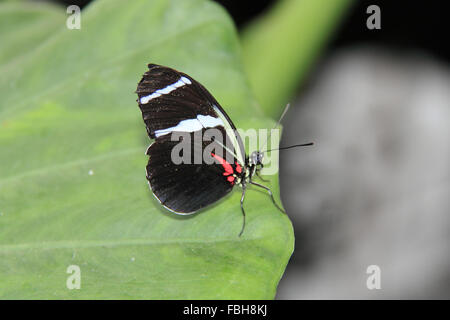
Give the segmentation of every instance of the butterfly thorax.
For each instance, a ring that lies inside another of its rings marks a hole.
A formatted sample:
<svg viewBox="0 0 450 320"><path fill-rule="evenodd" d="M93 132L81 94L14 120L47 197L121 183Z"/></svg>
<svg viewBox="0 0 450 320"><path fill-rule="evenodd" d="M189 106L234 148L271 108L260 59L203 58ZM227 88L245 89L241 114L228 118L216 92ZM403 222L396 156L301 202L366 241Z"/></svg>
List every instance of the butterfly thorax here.
<svg viewBox="0 0 450 320"><path fill-rule="evenodd" d="M257 151L255 151L251 153L250 157L246 157L244 169L237 177L236 175L236 184L243 186L251 181L252 177L260 171L263 167L263 163L262 163L264 156L263 152Z"/></svg>

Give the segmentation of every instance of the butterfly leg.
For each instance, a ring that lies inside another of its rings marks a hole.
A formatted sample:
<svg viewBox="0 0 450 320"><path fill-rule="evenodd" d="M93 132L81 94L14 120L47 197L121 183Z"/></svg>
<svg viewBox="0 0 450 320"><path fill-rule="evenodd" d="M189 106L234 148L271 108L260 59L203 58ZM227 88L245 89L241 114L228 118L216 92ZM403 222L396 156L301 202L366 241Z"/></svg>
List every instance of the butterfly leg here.
<svg viewBox="0 0 450 320"><path fill-rule="evenodd" d="M269 182L269 180L263 179L260 175L260 169L257 169L255 172L257 177L264 182Z"/></svg>
<svg viewBox="0 0 450 320"><path fill-rule="evenodd" d="M269 194L271 198L273 203L281 212L286 213L276 202L274 198L273 194L270 188L267 187L258 183L254 182L250 180L249 183L253 185L257 186L266 190Z"/></svg>
<svg viewBox="0 0 450 320"><path fill-rule="evenodd" d="M242 235L245 227L245 219L246 217L244 207L243 205L244 203L246 188L244 184L242 190L241 202L240 200L241 209L243 216L243 223L242 228L239 234L239 238Z"/></svg>

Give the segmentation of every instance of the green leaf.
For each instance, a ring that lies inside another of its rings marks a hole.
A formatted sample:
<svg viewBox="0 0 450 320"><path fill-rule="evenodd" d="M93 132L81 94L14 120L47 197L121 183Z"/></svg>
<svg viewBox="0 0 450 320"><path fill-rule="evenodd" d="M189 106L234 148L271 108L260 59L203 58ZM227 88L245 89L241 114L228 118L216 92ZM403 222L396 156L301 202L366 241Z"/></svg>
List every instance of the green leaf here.
<svg viewBox="0 0 450 320"><path fill-rule="evenodd" d="M353 0L279 0L274 8L248 26L242 34L243 57L253 91L265 112L274 117L278 117L283 107L293 95L320 54L321 49L330 37Z"/></svg>
<svg viewBox="0 0 450 320"><path fill-rule="evenodd" d="M0 34L14 44L14 48L1 55L0 66L0 210L0 298L108 298L191 299L272 299L293 249L293 231L289 219L275 208L266 193L250 189L246 196L247 226L242 238L238 237L242 221L239 189L209 209L189 217L181 217L164 210L152 196L145 179L145 166L149 158L143 154L150 143L136 101L136 85L150 62L170 66L188 73L206 86L223 106L239 128L270 128L274 122L265 117L250 92L239 56L239 44L233 24L223 9L213 3L201 0L178 0L130 1L111 0L94 2L81 13L81 30L66 29L64 7L59 10L39 3L0 3L0 18L8 16L11 24L1 23ZM66 288L67 267L77 264L81 270L81 290L70 290ZM278 195L278 182L275 174L268 184ZM33 28L48 25L39 32ZM34 22L28 20L27 16L33 16Z"/></svg>

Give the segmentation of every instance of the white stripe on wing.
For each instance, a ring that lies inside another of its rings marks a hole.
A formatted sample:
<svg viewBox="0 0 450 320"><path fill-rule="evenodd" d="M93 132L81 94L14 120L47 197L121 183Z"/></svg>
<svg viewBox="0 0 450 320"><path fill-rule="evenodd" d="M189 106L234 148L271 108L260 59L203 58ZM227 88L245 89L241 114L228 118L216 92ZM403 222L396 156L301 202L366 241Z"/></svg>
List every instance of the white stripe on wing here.
<svg viewBox="0 0 450 320"><path fill-rule="evenodd" d="M172 132L193 132L201 130L203 128L212 128L218 126L224 126L223 122L220 118L216 118L209 115L205 116L206 115L199 115L194 119L189 119L180 121L177 125L172 127L155 131L155 136L157 137L168 134Z"/></svg>
<svg viewBox="0 0 450 320"><path fill-rule="evenodd" d="M140 102L141 104L145 104L149 102L151 100L155 98L159 97L164 94L167 94L175 90L180 87L181 87L187 84L191 84L192 82L187 78L183 76L178 80L178 81L165 87L166 88L159 89L155 91L151 94L140 98Z"/></svg>

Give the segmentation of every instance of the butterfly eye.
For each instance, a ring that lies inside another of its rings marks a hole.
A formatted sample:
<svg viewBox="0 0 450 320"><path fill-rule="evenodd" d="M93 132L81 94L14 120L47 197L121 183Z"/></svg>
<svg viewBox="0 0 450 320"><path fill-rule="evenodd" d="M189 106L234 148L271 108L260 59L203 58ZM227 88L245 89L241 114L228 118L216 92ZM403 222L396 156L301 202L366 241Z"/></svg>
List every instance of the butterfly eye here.
<svg viewBox="0 0 450 320"><path fill-rule="evenodd" d="M258 161L259 156L257 151L256 151L252 152L252 153L250 157L250 164L255 165L259 162Z"/></svg>
<svg viewBox="0 0 450 320"><path fill-rule="evenodd" d="M261 152L258 152L258 157L257 162L258 164L262 164L264 156L265 155Z"/></svg>

